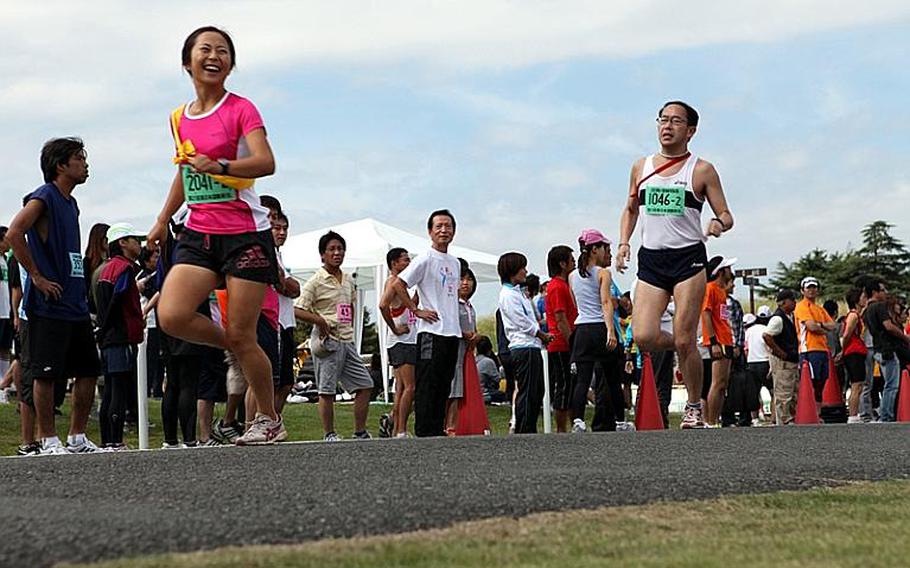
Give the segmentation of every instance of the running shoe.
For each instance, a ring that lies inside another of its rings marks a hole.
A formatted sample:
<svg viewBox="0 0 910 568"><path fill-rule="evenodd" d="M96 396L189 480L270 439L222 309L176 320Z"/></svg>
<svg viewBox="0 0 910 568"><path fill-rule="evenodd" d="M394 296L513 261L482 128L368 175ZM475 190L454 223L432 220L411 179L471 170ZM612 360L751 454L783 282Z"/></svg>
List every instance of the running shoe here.
<svg viewBox="0 0 910 568"><path fill-rule="evenodd" d="M372 437L368 431L364 430L365 431L356 432L353 434L352 439L359 440L368 440L372 439Z"/></svg>
<svg viewBox="0 0 910 568"><path fill-rule="evenodd" d="M228 350L224 350L225 357L224 361L227 366L227 375L229 384L232 381L242 383L246 383L245 376L237 358L234 353Z"/></svg>
<svg viewBox="0 0 910 568"><path fill-rule="evenodd" d="M393 424L391 418L388 414L384 414L380 416L379 425L379 438L389 438L392 436Z"/></svg>
<svg viewBox="0 0 910 568"><path fill-rule="evenodd" d="M9 397L7 389L0 389L0 404L9 404Z"/></svg>
<svg viewBox="0 0 910 568"><path fill-rule="evenodd" d="M240 446L251 445L270 445L287 439L287 432L281 419L275 420L264 414L257 414L250 427L243 435L236 439L235 444Z"/></svg>
<svg viewBox="0 0 910 568"><path fill-rule="evenodd" d="M630 422L621 421L616 423L616 432L632 432L636 431L634 423Z"/></svg>
<svg viewBox="0 0 910 568"><path fill-rule="evenodd" d="M584 421L580 419L576 418L575 420L574 418L571 433L583 433L587 432L587 427Z"/></svg>
<svg viewBox="0 0 910 568"><path fill-rule="evenodd" d="M401 432L394 436L395 439L406 439L411 437L411 435L407 432Z"/></svg>
<svg viewBox="0 0 910 568"><path fill-rule="evenodd" d="M684 416L679 427L682 429L701 429L706 427L703 419L701 405L693 405L691 406L687 404L685 409Z"/></svg>
<svg viewBox="0 0 910 568"><path fill-rule="evenodd" d="M54 444L48 445L42 445L38 455L44 456L51 455L69 455L70 453L63 445L58 442Z"/></svg>
<svg viewBox="0 0 910 568"><path fill-rule="evenodd" d="M119 452L126 451L130 449L125 443L112 443L108 444L102 449L96 451L113 452Z"/></svg>
<svg viewBox="0 0 910 568"><path fill-rule="evenodd" d="M223 445L213 438L211 438L205 442L201 442L194 447L203 448L214 447L218 447Z"/></svg>
<svg viewBox="0 0 910 568"><path fill-rule="evenodd" d="M342 439L338 434L333 431L333 432L326 433L324 436L324 441L327 442L338 442L342 441Z"/></svg>
<svg viewBox="0 0 910 568"><path fill-rule="evenodd" d="M223 444L234 444L238 438L240 438L243 432L241 426L236 422L229 424L225 424L222 419L212 428L212 437L220 443Z"/></svg>
<svg viewBox="0 0 910 568"><path fill-rule="evenodd" d="M84 435L75 443L67 442L65 449L70 453L75 454L92 453L100 451L100 449Z"/></svg>
<svg viewBox="0 0 910 568"><path fill-rule="evenodd" d="M171 450L184 449L186 446L182 444L178 443L170 444L172 443L163 442L162 445L162 449L165 450Z"/></svg>
<svg viewBox="0 0 910 568"><path fill-rule="evenodd" d="M863 422L862 418L859 416L849 416L847 422L847 424L862 424Z"/></svg>
<svg viewBox="0 0 910 568"><path fill-rule="evenodd" d="M21 456L36 455L41 454L41 445L37 441L27 444L20 445L17 449L17 455Z"/></svg>

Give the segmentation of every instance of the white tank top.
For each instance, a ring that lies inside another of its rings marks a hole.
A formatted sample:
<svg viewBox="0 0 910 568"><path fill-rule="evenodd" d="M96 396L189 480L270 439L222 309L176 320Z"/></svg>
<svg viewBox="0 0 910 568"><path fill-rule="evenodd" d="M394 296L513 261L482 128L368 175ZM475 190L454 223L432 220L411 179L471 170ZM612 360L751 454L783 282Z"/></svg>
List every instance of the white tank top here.
<svg viewBox="0 0 910 568"><path fill-rule="evenodd" d="M391 308L392 319L396 325L407 325L409 328L409 332L402 335L396 335L391 329L387 329L387 349L399 343L408 344L416 344L417 328L417 319L409 309L402 305L398 308Z"/></svg>
<svg viewBox="0 0 910 568"><path fill-rule="evenodd" d="M604 323L603 311L600 294L600 286L598 278L599 271L603 269L597 265L589 268L588 277L582 277L577 270L571 273L569 279L570 286L575 297L578 311L578 315L575 321L575 325L590 323Z"/></svg>
<svg viewBox="0 0 910 568"><path fill-rule="evenodd" d="M704 201L696 196L693 185L693 176L698 157L692 154L677 173L668 177L657 174L647 179L638 189L642 246L649 249L676 249L688 247L706 241L701 222L701 215ZM654 171L654 155L647 157L641 175L642 180Z"/></svg>

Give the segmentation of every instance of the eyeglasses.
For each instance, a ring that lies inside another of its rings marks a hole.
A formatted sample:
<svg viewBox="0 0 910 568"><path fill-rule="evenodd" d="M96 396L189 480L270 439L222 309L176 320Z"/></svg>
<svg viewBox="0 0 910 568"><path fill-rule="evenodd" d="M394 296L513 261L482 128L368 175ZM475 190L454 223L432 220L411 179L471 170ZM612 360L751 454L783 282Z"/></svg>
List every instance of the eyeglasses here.
<svg viewBox="0 0 910 568"><path fill-rule="evenodd" d="M661 116L656 118L657 124L664 125L670 124L673 126L677 126L687 124L687 120L677 116L669 117Z"/></svg>

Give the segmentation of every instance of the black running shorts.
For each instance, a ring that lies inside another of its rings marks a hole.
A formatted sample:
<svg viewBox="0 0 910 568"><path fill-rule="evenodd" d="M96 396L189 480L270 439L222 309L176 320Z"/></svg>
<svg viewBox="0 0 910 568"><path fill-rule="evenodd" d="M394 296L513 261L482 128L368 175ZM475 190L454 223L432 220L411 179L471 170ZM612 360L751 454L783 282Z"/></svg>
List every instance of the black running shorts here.
<svg viewBox="0 0 910 568"><path fill-rule="evenodd" d="M219 274L228 275L247 280L271 284L277 283L279 272L273 237L270 230L232 235L210 234L185 229L177 245L175 264L186 264L203 267Z"/></svg>
<svg viewBox="0 0 910 568"><path fill-rule="evenodd" d="M707 263L707 257L706 248L702 242L688 247L677 249L662 249L658 250L641 247L638 252L638 279L672 294L676 284L686 281L699 272L705 270Z"/></svg>

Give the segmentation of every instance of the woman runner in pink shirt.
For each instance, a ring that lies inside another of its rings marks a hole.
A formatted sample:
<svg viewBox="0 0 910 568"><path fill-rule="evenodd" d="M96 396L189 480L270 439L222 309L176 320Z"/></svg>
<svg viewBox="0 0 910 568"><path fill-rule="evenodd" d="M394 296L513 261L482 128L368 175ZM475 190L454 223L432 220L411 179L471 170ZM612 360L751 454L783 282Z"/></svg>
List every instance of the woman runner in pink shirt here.
<svg viewBox="0 0 910 568"><path fill-rule="evenodd" d="M158 308L159 323L166 333L184 340L226 350L228 363L243 372L255 399L256 415L249 429L235 442L239 445L269 444L286 439L287 432L275 410L271 366L268 358L257 343L256 328L266 289L278 279L277 263L267 210L261 206L253 187L254 179L273 174L276 165L259 112L251 102L226 90L225 82L236 63L234 44L228 33L213 27L201 27L189 35L183 44L182 63L193 82L197 98L173 112L170 120L178 167L165 204L147 238L151 247L164 237L167 221L185 201L190 211L184 234L177 248L175 263L163 285ZM195 310L223 282L227 289L230 326L226 332Z"/></svg>

